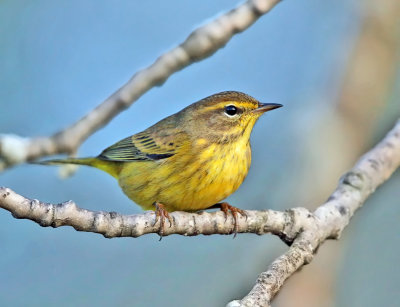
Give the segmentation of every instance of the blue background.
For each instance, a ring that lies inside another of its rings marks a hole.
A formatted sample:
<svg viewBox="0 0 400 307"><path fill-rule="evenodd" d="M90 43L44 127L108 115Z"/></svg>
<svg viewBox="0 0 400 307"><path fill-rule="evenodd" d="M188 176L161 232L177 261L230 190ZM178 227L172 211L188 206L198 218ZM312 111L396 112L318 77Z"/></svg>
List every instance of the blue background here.
<svg viewBox="0 0 400 307"><path fill-rule="evenodd" d="M226 46L211 57L171 76L163 86L151 90L104 128L94 134L80 147L79 156L97 155L102 149L127 136L140 131L159 120L208 95L225 90L237 90L245 92L264 102L282 103L285 107L267 114L257 123L252 136L253 166L244 184L228 201L244 209L285 209L295 206L310 206L310 203L299 203L294 189L302 178L304 137L324 115L337 97L346 62L358 33L360 19L356 9L357 1L331 1L304 0L300 1L284 1L245 32L235 36ZM134 72L149 65L161 54L183 41L193 29L233 6L233 1L160 1L95 0L49 1L2 0L0 7L0 132L27 136L49 135L71 124L96 106L129 79ZM0 302L2 306L111 306L222 306L232 299L241 297L249 291L259 273L287 248L275 236L240 235L234 240L228 236L194 237L169 236L160 242L155 234L134 239L130 238L106 239L93 233L80 233L66 227L56 229L42 228L28 220L15 220L7 211L0 211ZM398 260L398 251L392 251L393 240L399 245L398 173L368 201L368 208L356 215L343 237L346 247L338 274L337 286L332 294L333 306L387 306L398 298L399 268L390 266ZM81 167L73 177L63 180L57 177L57 168L29 165L21 165L0 174L0 183L28 197L56 203L72 199L80 206L92 210L116 211L127 214L142 212L121 191L113 178L97 170ZM378 265L375 261L375 251L381 258ZM338 178L351 164L338 171ZM321 158L314 163L330 163ZM376 284L381 278L389 282Z"/></svg>

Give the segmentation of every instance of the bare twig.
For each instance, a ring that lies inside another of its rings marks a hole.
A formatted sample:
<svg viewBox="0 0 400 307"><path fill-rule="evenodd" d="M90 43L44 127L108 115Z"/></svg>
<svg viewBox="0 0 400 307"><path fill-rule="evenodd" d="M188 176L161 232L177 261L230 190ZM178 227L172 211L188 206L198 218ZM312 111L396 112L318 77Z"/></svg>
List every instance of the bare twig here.
<svg viewBox="0 0 400 307"><path fill-rule="evenodd" d="M69 127L49 137L29 138L23 138L13 135L6 135L0 136L0 171L10 166L39 158L45 156L64 153L69 154L76 152L81 143L96 131L108 123L113 118L132 104L146 92L152 88L161 85L174 73L194 63L210 56L225 45L234 35L245 30L254 23L257 19L275 6L281 0L249 0L234 9L222 15L193 31L183 43L162 55L150 66L136 73L127 83L85 116Z"/></svg>
<svg viewBox="0 0 400 307"><path fill-rule="evenodd" d="M273 262L266 272L261 273L255 285L248 295L240 301L233 301L227 305L232 306L269 306L272 299L280 289L285 281L302 266L310 262L319 246L327 239L337 239L357 209L361 207L370 194L380 185L389 178L394 171L400 166L400 119L395 126L379 144L369 152L359 159L355 167L343 176L337 188L327 201L313 213L304 208L296 208L283 212L269 210L263 211L247 211L248 219L240 218L238 222L238 232L259 234L272 233L278 235L287 243L291 245L288 251ZM79 208L71 201L57 205L44 203L37 200L31 200L20 195L7 188L0 188L0 207L10 211L14 217L29 219L38 223L43 226L57 227L66 225L74 227L76 230L100 233L109 238L126 236L135 237L150 233L157 233L159 228L158 224L154 225L154 213L147 213L127 216L112 212L95 212ZM233 222L230 216L226 221L223 212L201 213L172 212L173 224L165 229L164 235L177 234L191 236L201 234L207 235L214 234L230 234L233 230Z"/></svg>

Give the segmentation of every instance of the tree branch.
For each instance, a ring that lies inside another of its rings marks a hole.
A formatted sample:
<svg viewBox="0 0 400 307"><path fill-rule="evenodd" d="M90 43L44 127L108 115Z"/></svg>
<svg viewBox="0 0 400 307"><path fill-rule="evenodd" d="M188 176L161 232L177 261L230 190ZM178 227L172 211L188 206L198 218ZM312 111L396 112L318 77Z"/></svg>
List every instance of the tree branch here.
<svg viewBox="0 0 400 307"><path fill-rule="evenodd" d="M101 234L108 238L119 237L138 237L150 233L159 233L159 222L154 226L155 216L154 212L147 212L143 214L131 215L123 215L113 212L92 211L80 208L71 200L60 204L54 204L44 203L34 199L26 198L5 187L0 187L0 207L11 212L14 217L20 219L29 219L45 227L71 226L79 231L92 232ZM170 228L167 221L163 235L179 234L187 236L219 234L231 234L233 230L233 223L232 216L228 216L226 220L223 212L212 212L190 213L177 211L169 214L174 219ZM248 215L247 219L241 217L238 221L239 233L249 232L261 235L267 233L283 233L287 224L297 225L293 228L300 228L299 224L295 221L297 209L292 209L293 213L269 210L261 211L245 211Z"/></svg>
<svg viewBox="0 0 400 307"><path fill-rule="evenodd" d="M261 273L255 285L248 295L240 301L233 301L227 306L270 306L270 302L288 278L301 267L311 261L319 246L327 239L338 239L356 210L361 207L370 194L380 185L389 178L394 171L400 166L400 119L395 126L379 144L361 158L353 168L343 176L337 188L325 203L316 209L313 213L304 208L295 208L282 212L270 210L260 211L247 211L248 219L241 217L238 222L239 232L260 234L271 233L280 236L283 241L291 245L288 251L273 262L266 272ZM78 230L99 233L108 238L117 237L136 237L149 233L158 233L159 225L153 225L155 216L152 212L136 215L123 215L113 212L97 212L78 208L75 203L71 201L56 205L28 199L4 187L0 189L0 207L9 211L17 218L29 219L45 227L71 226ZM203 213L171 212L173 220L171 227L166 227L164 235L177 234L191 236L202 234L206 235L217 234L231 234L233 230L233 220L230 215L226 221L223 212Z"/></svg>
<svg viewBox="0 0 400 307"><path fill-rule="evenodd" d="M89 136L112 120L115 116L130 106L145 93L152 88L161 85L174 73L194 63L210 56L220 49L236 34L244 31L263 15L273 8L281 0L249 0L234 9L218 17L193 31L183 43L162 55L150 66L137 72L127 83L89 113L67 128L49 137L25 138L10 134L0 136L0 171L13 165L37 159L44 156L59 154L71 154L76 152L81 143L86 140Z"/></svg>
<svg viewBox="0 0 400 307"><path fill-rule="evenodd" d="M238 306L270 306L271 301L283 285L284 281L300 268L311 261L319 246L327 239L338 239L356 210L362 206L370 194L385 181L389 178L400 165L400 119L395 126L380 143L362 157L353 168L343 176L337 188L327 201L308 216L308 222L303 222L304 227L287 252L278 258L271 264L266 272L261 273L250 293L241 300L232 301L227 306L231 307Z"/></svg>

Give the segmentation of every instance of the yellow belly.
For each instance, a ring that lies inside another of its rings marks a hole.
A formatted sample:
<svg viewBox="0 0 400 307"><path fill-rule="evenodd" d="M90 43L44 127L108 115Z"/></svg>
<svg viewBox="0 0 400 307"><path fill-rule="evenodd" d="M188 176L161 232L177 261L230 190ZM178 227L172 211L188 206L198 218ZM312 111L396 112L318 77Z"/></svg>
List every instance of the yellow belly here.
<svg viewBox="0 0 400 307"><path fill-rule="evenodd" d="M183 151L167 159L156 161L130 162L124 164L119 175L119 184L126 195L145 210L152 210L154 201L162 203L168 211L195 211L208 208L224 199L234 192L240 186L247 174L251 163L251 150L248 141L226 145L213 144L196 152L196 149L191 149L189 154Z"/></svg>

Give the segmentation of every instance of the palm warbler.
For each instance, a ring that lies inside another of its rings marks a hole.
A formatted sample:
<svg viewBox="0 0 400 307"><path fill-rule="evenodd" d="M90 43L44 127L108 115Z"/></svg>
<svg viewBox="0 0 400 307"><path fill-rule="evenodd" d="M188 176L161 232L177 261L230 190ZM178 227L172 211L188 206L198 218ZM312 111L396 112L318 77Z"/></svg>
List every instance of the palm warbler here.
<svg viewBox="0 0 400 307"><path fill-rule="evenodd" d="M218 203L236 191L247 175L251 161L251 149L249 141L251 132L256 121L265 112L282 106L281 104L261 103L252 97L243 93L232 91L227 91L210 96L190 105L179 112L164 119L140 133L128 137L107 148L96 157L44 161L43 164L80 164L98 168L108 173L117 179L121 188L126 195L145 210L156 210L156 224L160 217L160 235L162 235L166 218L172 223L167 211L196 211L209 208L219 208L225 212L225 217L230 210L234 219L234 231L237 232L237 219L238 213L245 215L245 212L226 203Z"/></svg>

